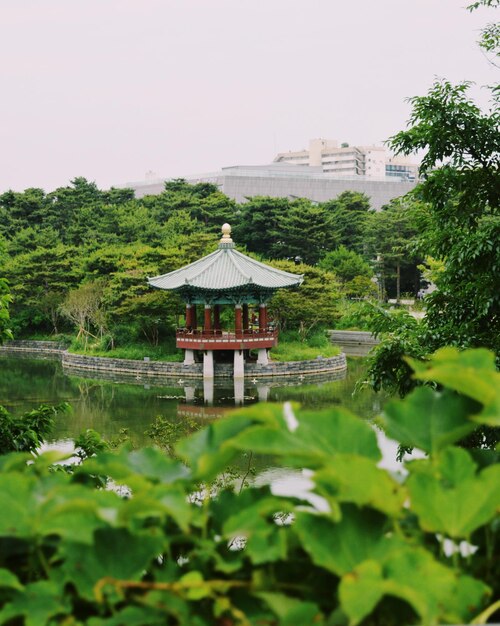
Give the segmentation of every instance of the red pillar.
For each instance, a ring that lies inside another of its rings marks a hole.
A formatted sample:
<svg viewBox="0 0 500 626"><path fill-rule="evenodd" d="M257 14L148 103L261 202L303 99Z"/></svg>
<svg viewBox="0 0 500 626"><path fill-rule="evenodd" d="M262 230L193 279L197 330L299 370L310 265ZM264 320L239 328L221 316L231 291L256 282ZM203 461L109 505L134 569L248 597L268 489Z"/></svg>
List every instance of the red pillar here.
<svg viewBox="0 0 500 626"><path fill-rule="evenodd" d="M259 309L259 331L262 332L266 331L267 327L267 308L266 304L260 304Z"/></svg>
<svg viewBox="0 0 500 626"><path fill-rule="evenodd" d="M193 327L192 318L192 305L190 304L186 304L186 311L185 316L186 320L185 323L185 327L189 329Z"/></svg>
<svg viewBox="0 0 500 626"><path fill-rule="evenodd" d="M247 332L249 328L249 313L248 304L243 304L243 332Z"/></svg>
<svg viewBox="0 0 500 626"><path fill-rule="evenodd" d="M219 331L221 330L220 323L220 305L215 304L214 309L214 329L215 331Z"/></svg>
<svg viewBox="0 0 500 626"><path fill-rule="evenodd" d="M211 318L211 305L205 304L204 315L204 331L208 332L211 331L212 327Z"/></svg>
<svg viewBox="0 0 500 626"><path fill-rule="evenodd" d="M238 305L235 305L235 331L237 335L240 334L241 336L243 326L242 323L242 309L241 305L236 304Z"/></svg>

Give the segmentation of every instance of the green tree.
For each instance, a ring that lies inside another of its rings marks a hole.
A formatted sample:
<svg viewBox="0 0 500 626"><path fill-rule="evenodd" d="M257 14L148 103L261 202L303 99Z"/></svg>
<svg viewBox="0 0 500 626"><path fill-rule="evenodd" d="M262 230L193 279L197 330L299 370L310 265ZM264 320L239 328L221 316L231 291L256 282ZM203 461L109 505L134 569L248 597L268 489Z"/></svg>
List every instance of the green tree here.
<svg viewBox="0 0 500 626"><path fill-rule="evenodd" d="M235 214L235 202L220 192L216 185L204 182L191 185L182 179L176 179L165 183L165 192L159 196L149 197L148 203L156 217L162 221L165 221L178 211L187 211L192 219L203 225L205 230L212 232L219 232L223 223L232 222Z"/></svg>
<svg viewBox="0 0 500 626"><path fill-rule="evenodd" d="M395 285L393 292L398 302L401 295L401 285L404 284L404 291L409 291L416 295L419 287L419 272L417 265L421 260L415 249L414 239L418 232L418 222L416 213L420 211L420 205L407 199L398 199L393 201L379 212L371 214L366 226L365 248L375 263L375 269L383 296L391 291L389 281Z"/></svg>
<svg viewBox="0 0 500 626"><path fill-rule="evenodd" d="M304 281L298 289L290 290L283 289L277 292L270 302L269 307L271 317L279 324L282 329L298 329L304 339L312 330L320 327L332 328L338 316L338 304L340 297L338 286L335 280L335 276L318 268L304 264L296 265L292 262L286 261L274 261L272 265L282 270L295 273L304 274Z"/></svg>
<svg viewBox="0 0 500 626"><path fill-rule="evenodd" d="M77 327L77 341L83 337L86 346L89 337L98 338L92 331L99 333L99 337L102 338L106 327L105 314L103 308L103 290L104 284L99 280L85 282L75 289L70 291L60 306L61 313Z"/></svg>
<svg viewBox="0 0 500 626"><path fill-rule="evenodd" d="M327 202L322 205L330 215L330 227L335 234L336 241L337 245L341 245L360 254L364 254L364 240L367 221L371 212L370 207L369 198L364 194L358 192L346 191L341 194L335 199Z"/></svg>
<svg viewBox="0 0 500 626"><path fill-rule="evenodd" d="M11 311L13 326L17 333L26 333L38 331L57 332L58 310L59 305L68 290L77 285L83 277L81 264L82 250L77 248L59 244L52 248L37 248L36 250L13 257L6 262L4 268L5 277L9 280L14 300Z"/></svg>
<svg viewBox="0 0 500 626"><path fill-rule="evenodd" d="M276 237L279 232L279 224L282 215L286 214L290 207L290 201L286 198L276 198L255 196L239 206L237 212L237 220L234 225L233 232L233 239L241 245L246 245L249 251L265 256L269 256L271 248L276 244Z"/></svg>
<svg viewBox="0 0 500 626"><path fill-rule="evenodd" d="M0 345L4 343L5 340L12 339L12 333L10 326L9 306L12 301L7 281L0 277Z"/></svg>
<svg viewBox="0 0 500 626"><path fill-rule="evenodd" d="M152 345L157 345L160 340L171 336L177 324L178 317L182 310L180 300L173 295L151 289L147 282L147 277L177 269L186 263L186 253L182 250L170 248L166 250L137 243L128 245L112 246L94 251L86 260L84 268L87 275L92 275L95 280L101 280L103 285L102 306L105 313L106 325L112 340L122 344L146 338Z"/></svg>
<svg viewBox="0 0 500 626"><path fill-rule="evenodd" d="M373 271L369 264L365 261L363 257L352 250L348 250L345 246L341 245L336 249L329 252L320 260L319 267L327 271L334 273L343 285L358 276L365 277L369 279L373 276Z"/></svg>
<svg viewBox="0 0 500 626"><path fill-rule="evenodd" d="M427 205L427 225L420 235L419 250L443 264L436 279L436 290L426 298L427 316L414 330L403 329L384 340L384 356L392 352L394 358L379 360L380 351L375 353L371 367L374 383L394 384L406 389L413 385L401 357L402 342L418 346L418 351L429 353L441 346L454 345L461 348L483 346L493 349L500 361L500 211L500 116L498 87L491 88L491 109L484 113L469 96L470 83L452 84L444 79L433 84L427 95L410 99L412 110L409 128L392 137L391 146L397 152L407 155L421 150L425 151L420 170L422 181L412 194ZM498 2L486 0L472 5L498 7Z"/></svg>
<svg viewBox="0 0 500 626"><path fill-rule="evenodd" d="M307 199L298 199L289 203L288 209L278 217L276 231L271 231L274 241L267 254L272 258L284 258L293 259L298 256L305 264L314 265L325 252L333 248L336 240L334 231L331 227L328 211L322 206L315 205Z"/></svg>
<svg viewBox="0 0 500 626"><path fill-rule="evenodd" d="M44 222L51 203L42 189L34 188L30 188L21 193L12 191L8 191L0 195L0 233L10 238L18 231L29 226L39 226Z"/></svg>

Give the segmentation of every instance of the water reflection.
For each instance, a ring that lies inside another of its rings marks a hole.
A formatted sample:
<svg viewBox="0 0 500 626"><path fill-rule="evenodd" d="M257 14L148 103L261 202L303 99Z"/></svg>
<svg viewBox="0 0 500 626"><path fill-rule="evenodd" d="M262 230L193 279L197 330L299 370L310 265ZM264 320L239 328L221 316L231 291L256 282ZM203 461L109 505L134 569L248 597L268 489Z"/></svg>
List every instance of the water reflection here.
<svg viewBox="0 0 500 626"><path fill-rule="evenodd" d="M125 430L135 445L146 445L152 442L145 433L158 415L173 421L188 418L204 421L219 418L230 408L264 401L281 402L292 400L307 408L319 409L334 406L345 406L364 419L370 419L380 412L381 398L367 390L353 394L355 383L364 375L364 362L358 358L349 360L348 371L336 373L332 376L323 375L308 379L301 377L294 379L215 380L210 381L155 378L144 378L107 372L84 372L64 371L59 360L10 358L0 355L0 403L16 415L44 403L53 404L65 401L70 403L73 410L71 415L58 418L54 439L71 439L87 428L94 428L106 439L117 439Z"/></svg>

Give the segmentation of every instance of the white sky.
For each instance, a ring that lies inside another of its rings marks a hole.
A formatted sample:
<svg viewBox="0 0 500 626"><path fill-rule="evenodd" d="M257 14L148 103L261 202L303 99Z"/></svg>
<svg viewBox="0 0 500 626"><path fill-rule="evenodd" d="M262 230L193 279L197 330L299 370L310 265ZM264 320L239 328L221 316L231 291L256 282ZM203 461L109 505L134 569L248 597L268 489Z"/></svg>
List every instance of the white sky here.
<svg viewBox="0 0 500 626"><path fill-rule="evenodd" d="M471 79L480 85L497 81L494 69L475 45L480 27L497 16L485 9L469 14L464 8L466 0L0 0L0 191L40 186L49 191L82 175L104 187L141 179L149 169L167 177L213 171L228 165L269 163L278 151L306 148L310 137L324 137L357 144L379 143L405 126L410 109L404 98L425 93L436 75L455 81ZM488 94L478 89L479 101L485 106Z"/></svg>

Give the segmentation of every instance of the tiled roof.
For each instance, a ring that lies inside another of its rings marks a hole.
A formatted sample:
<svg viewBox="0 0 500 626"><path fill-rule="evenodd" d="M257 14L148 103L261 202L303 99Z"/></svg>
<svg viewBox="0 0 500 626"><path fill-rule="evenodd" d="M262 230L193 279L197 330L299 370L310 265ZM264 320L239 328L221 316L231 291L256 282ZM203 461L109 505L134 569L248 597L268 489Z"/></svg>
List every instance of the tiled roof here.
<svg viewBox="0 0 500 626"><path fill-rule="evenodd" d="M303 276L276 269L253 259L237 251L232 243L220 242L218 250L184 267L166 274L147 279L149 284L154 287L167 290L179 290L186 287L204 290L230 290L252 285L268 290L297 286L303 282Z"/></svg>

